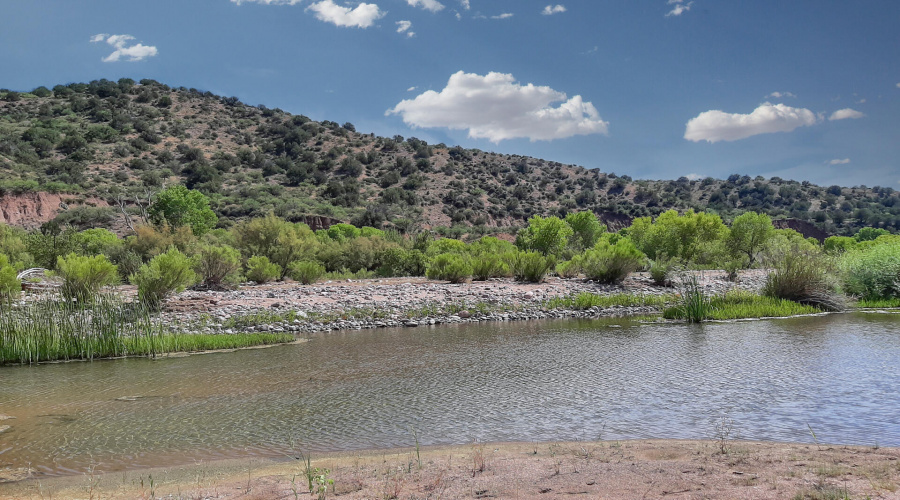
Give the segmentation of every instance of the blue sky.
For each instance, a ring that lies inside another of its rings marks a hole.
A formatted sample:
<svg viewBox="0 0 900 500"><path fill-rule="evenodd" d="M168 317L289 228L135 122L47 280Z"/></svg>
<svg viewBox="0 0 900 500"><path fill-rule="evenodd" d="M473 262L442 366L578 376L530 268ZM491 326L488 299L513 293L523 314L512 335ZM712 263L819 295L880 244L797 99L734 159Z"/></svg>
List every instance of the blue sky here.
<svg viewBox="0 0 900 500"><path fill-rule="evenodd" d="M320 119L354 123L358 131L390 136L395 134L502 153L521 154L642 178L669 179L684 175L726 177L732 173L772 176L830 184L900 187L900 3L894 0L826 1L632 0L628 1L432 0L95 0L25 1L0 0L0 86L16 90L103 78L151 78L173 86L192 87Z"/></svg>

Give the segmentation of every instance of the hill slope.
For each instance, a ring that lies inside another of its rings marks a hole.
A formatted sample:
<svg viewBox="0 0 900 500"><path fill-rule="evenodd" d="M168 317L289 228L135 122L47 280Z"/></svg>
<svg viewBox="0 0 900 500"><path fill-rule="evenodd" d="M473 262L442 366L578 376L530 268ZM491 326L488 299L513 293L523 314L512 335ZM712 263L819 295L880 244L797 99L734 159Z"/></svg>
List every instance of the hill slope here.
<svg viewBox="0 0 900 500"><path fill-rule="evenodd" d="M165 185L181 182L210 196L223 225L237 218L262 215L270 211L291 220L310 220L311 215L369 225L391 223L403 229L461 224L496 226L517 225L532 215L560 214L577 210L593 210L614 228L629 224L633 217L657 214L668 209L712 210L729 219L746 210L765 212L776 218L793 218L795 227L809 223L830 234L853 234L861 225L900 229L899 194L890 188L816 186L809 183L734 175L726 179L650 181L527 157L429 144L415 138L385 138L357 132L352 124L313 120L276 109L243 105L239 100L192 89L172 88L154 81L122 79L36 89L29 93L0 91L0 220L32 227L62 211L61 220L82 225L115 225L117 206L133 206ZM54 211L52 198L39 215L28 207L28 193L62 193Z"/></svg>

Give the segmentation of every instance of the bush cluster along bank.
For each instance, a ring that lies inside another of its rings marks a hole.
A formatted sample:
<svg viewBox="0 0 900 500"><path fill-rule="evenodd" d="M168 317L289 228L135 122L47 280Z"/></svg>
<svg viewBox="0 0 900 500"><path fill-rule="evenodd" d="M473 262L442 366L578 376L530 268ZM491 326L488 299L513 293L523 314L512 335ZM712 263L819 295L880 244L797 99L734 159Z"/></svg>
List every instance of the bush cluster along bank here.
<svg viewBox="0 0 900 500"><path fill-rule="evenodd" d="M725 269L735 277L738 270L759 265L773 269L762 291L767 298L744 295L706 297L698 287L684 286L678 303L665 316L696 321L752 316L776 316L845 308L846 297L862 298L867 305L893 305L900 297L900 238L878 229L865 228L853 237L831 237L822 244L790 230L775 230L768 216L749 212L737 217L729 227L716 215L689 211L683 215L670 210L655 219L638 217L630 227L610 233L592 212L573 212L564 218L535 216L517 233L514 243L487 236L469 242L422 233L404 235L394 231L340 224L314 232L306 224L288 222L272 214L240 222L229 229L213 229L217 220L203 194L177 185L161 193L150 214L155 224L138 227L124 239L105 229L76 230L49 224L32 233L0 225L0 295L8 305L19 296L22 285L16 278L17 271L34 265L49 269L61 279L60 293L65 301L90 310L103 287L127 281L138 286L138 306L149 314L159 310L168 295L192 286L208 289L232 289L247 281L261 283L289 278L308 285L324 278L418 276L455 283L504 277L526 282L540 282L549 274L610 284L620 283L632 272L648 269L657 285L671 286L682 269ZM5 344L10 344L14 327L5 326L2 332Z"/></svg>

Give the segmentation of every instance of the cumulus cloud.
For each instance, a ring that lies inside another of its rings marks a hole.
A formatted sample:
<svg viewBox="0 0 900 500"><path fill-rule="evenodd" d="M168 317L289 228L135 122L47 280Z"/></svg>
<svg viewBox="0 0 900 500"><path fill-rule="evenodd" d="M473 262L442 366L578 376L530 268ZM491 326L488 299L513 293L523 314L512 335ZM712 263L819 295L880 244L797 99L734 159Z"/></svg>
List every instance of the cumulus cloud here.
<svg viewBox="0 0 900 500"><path fill-rule="evenodd" d="M354 8L342 6L335 4L333 0L323 0L312 4L306 9L313 11L317 19L328 22L340 27L350 27L367 28L372 26L374 22L386 14L375 4L361 3Z"/></svg>
<svg viewBox="0 0 900 500"><path fill-rule="evenodd" d="M105 62L117 62L124 58L128 61L132 62L141 61L149 57L156 56L159 50L154 46L147 46L140 43L132 44L131 42L136 38L130 35L120 35L96 34L89 39L93 43L105 42L116 49L110 54L101 60Z"/></svg>
<svg viewBox="0 0 900 500"><path fill-rule="evenodd" d="M693 3L693 1L684 4L684 0L668 0L667 4L675 6L666 15L666 17L675 16L680 16L685 12L689 11Z"/></svg>
<svg viewBox="0 0 900 500"><path fill-rule="evenodd" d="M409 31L413 24L407 20L396 21L397 29L397 33L405 33L409 37L414 37L415 33L413 31Z"/></svg>
<svg viewBox="0 0 900 500"><path fill-rule="evenodd" d="M267 5L295 5L300 3L304 0L231 0L231 2L240 5L244 3L257 3Z"/></svg>
<svg viewBox="0 0 900 500"><path fill-rule="evenodd" d="M848 119L856 119L863 118L865 114L856 110L849 108L845 108L836 111L832 113L828 119L832 121Z"/></svg>
<svg viewBox="0 0 900 500"><path fill-rule="evenodd" d="M780 132L789 132L799 127L813 125L818 122L817 115L808 109L788 107L782 104L764 103L749 114L727 113L717 110L712 110L701 113L687 123L684 138L693 142L706 141L710 143L721 141L734 141L761 134Z"/></svg>
<svg viewBox="0 0 900 500"><path fill-rule="evenodd" d="M775 91L765 97L768 98L772 98L779 99L787 97L788 98L794 98L797 96L796 95L790 92L781 92Z"/></svg>
<svg viewBox="0 0 900 500"><path fill-rule="evenodd" d="M566 7L558 4L554 6L548 5L543 9L542 14L547 16L559 13L563 13L567 11Z"/></svg>
<svg viewBox="0 0 900 500"><path fill-rule="evenodd" d="M407 3L411 6L415 7L420 6L423 8L432 12L437 12L444 9L444 5L436 0L407 0Z"/></svg>
<svg viewBox="0 0 900 500"><path fill-rule="evenodd" d="M833 159L828 162L831 165L837 165L848 164L852 161L848 158L844 158L846 159Z"/></svg>
<svg viewBox="0 0 900 500"><path fill-rule="evenodd" d="M592 104L584 101L580 95L568 99L566 94L546 86L522 85L516 82L513 75L493 72L484 76L460 71L451 76L445 88L440 91L427 91L410 100L404 100L385 113L401 115L406 124L416 127L443 127L459 130L467 130L470 138L484 138L496 143L506 139L527 138L532 141L561 139L577 135L608 134L608 122L603 121ZM561 103L554 107L552 103Z"/></svg>
<svg viewBox="0 0 900 500"><path fill-rule="evenodd" d="M460 3L463 9L468 10L470 10L470 1L468 0L460 0ZM898 84L898 87L900 87L900 84Z"/></svg>

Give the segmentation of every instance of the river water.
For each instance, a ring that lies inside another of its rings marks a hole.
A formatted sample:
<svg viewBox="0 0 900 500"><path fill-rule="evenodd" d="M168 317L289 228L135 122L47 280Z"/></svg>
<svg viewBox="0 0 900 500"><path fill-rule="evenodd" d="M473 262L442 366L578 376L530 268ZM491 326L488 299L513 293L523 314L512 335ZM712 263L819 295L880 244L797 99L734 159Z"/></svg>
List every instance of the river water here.
<svg viewBox="0 0 900 500"><path fill-rule="evenodd" d="M0 423L11 427L0 435L0 467L30 467L48 475L82 473L92 466L108 471L246 456L279 456L294 447L312 452L412 446L414 428L421 444L463 444L478 441L542 441L647 438L712 438L723 419L731 423L731 438L801 442L817 441L838 444L900 446L900 314L857 314L697 325L641 324L617 320L500 323L345 332L314 336L304 344L157 360L135 359L0 368L0 413L17 417Z"/></svg>

